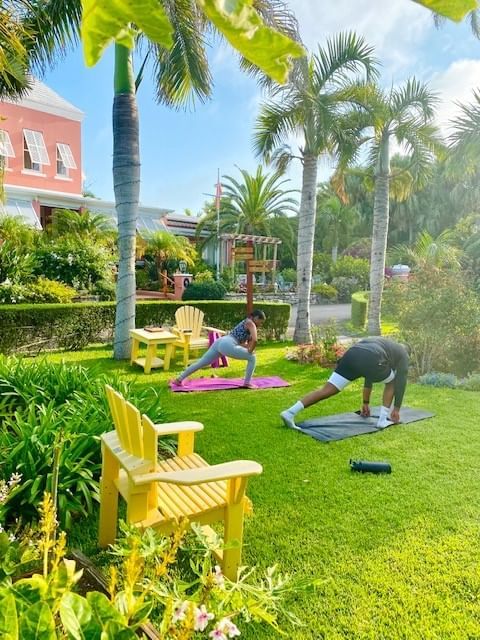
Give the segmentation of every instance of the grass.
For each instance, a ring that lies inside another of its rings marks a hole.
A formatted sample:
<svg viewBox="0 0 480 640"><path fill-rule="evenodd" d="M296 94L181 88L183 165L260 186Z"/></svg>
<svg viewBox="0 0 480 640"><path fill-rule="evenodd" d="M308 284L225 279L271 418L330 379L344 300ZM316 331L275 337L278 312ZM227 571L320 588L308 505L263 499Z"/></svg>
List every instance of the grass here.
<svg viewBox="0 0 480 640"><path fill-rule="evenodd" d="M291 387L261 391L242 390L196 394L172 394L165 385L180 367L145 375L140 369L112 361L108 349L94 347L79 353L55 354L48 357L100 367L104 371L118 370L139 385L160 390L168 419L197 419L205 423L205 430L197 438L197 450L213 464L235 458L257 460L264 466L264 474L250 482L248 492L254 503L254 515L246 521L245 563L266 567L278 562L283 570L302 577L321 578L321 585L314 594L292 601L291 608L304 622L304 627L289 629L286 637L296 640L320 639L399 640L480 639L480 500L478 452L480 448L479 393L458 390L438 389L412 384L407 387L406 404L435 411L435 419L390 428L381 433L325 444L282 427L278 413L327 379L329 371L284 360L285 345L267 345L259 349L256 375L280 375L292 383ZM357 409L362 396L360 380L335 397L302 413L303 418ZM348 459L389 460L394 471L390 476L351 473ZM72 541L92 554L94 550L95 523L90 523L89 534L83 522L72 534ZM253 629L242 632L242 638L263 640L276 637L273 631ZM233 361L224 375L238 377L245 365ZM377 384L371 403L379 403L381 390Z"/></svg>

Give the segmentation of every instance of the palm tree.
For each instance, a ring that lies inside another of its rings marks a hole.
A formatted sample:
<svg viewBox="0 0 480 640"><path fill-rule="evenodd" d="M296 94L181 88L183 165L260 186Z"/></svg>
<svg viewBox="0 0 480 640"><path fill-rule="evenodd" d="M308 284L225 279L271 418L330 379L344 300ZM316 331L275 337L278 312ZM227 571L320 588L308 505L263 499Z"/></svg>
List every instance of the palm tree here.
<svg viewBox="0 0 480 640"><path fill-rule="evenodd" d="M317 229L317 234L320 232L323 237L323 244L329 246L331 250L332 261L336 263L338 254L338 248L341 238L347 239L350 231L357 221L359 216L356 207L343 202L333 191L330 185L325 185L319 191L317 195L317 216L318 220Z"/></svg>
<svg viewBox="0 0 480 640"><path fill-rule="evenodd" d="M184 260L190 267L194 264L197 253L195 248L186 237L178 237L166 231L159 231L148 237L145 252L155 258L159 282L161 282L163 277L163 272L166 268L168 262Z"/></svg>
<svg viewBox="0 0 480 640"><path fill-rule="evenodd" d="M54 209L51 224L51 233L56 236L60 236L68 234L81 238L89 238L97 240L113 232L113 228L111 220L108 216L98 213L94 213L86 209L76 211L65 209Z"/></svg>
<svg viewBox="0 0 480 640"><path fill-rule="evenodd" d="M370 162L373 169L375 182L370 280L370 293L367 329L370 335L380 335L380 314L383 291L385 263L389 221L390 184L392 179L390 156L390 144L393 137L402 145L410 156L412 170L421 182L428 177L434 153L440 146L437 129L432 123L436 98L427 87L411 78L404 86L386 93L378 89L374 95L370 97L370 125L373 129L373 136L364 138L371 141Z"/></svg>
<svg viewBox="0 0 480 640"><path fill-rule="evenodd" d="M230 176L223 176L222 189L222 197L220 207L220 223L222 230L240 234L250 234L269 235L271 230L271 223L273 219L285 217L288 212L297 213L298 200L288 195L296 191L291 189L285 189L284 185L290 180L282 179L282 172L276 171L270 175L264 173L261 164L254 175L243 169L239 169L243 180L240 181ZM202 220L199 226L199 233L206 226L212 227L216 219L216 211L212 209Z"/></svg>
<svg viewBox="0 0 480 640"><path fill-rule="evenodd" d="M279 79L287 74L290 57L303 55L302 47L266 25L261 18L270 15L268 23L278 30L288 31L293 18L281 3L270 0L258 4L258 12L245 0L241 0L243 21L239 21L236 12L227 7L213 9L196 0L164 0L155 7L156 16L150 15L146 9L135 4L112 7L108 15L92 8L83 24L83 37L86 54L91 64L96 63L109 39L120 39L115 45L113 124L113 177L118 226L118 240L119 260L114 346L114 358L128 358L130 349L129 330L135 326L135 243L140 183L139 130L136 91L148 59L152 61L158 102L177 107L187 104L194 96L204 101L210 94L212 82L208 67L205 35L211 31L211 24L225 34L235 49ZM80 0L49 0L38 4L29 16L30 23L36 26L38 37L34 54L39 61L51 61L55 49L77 37L81 12ZM125 12L131 12L131 22L143 28L151 37L141 34L137 41L146 46L146 56L136 80L133 73L132 51L124 43L133 44L132 29ZM117 24L125 19L125 29L119 30Z"/></svg>
<svg viewBox="0 0 480 640"><path fill-rule="evenodd" d="M437 269L449 268L450 269L460 269L461 265L460 261L461 251L459 248L454 246L454 237L453 230L447 229L434 238L426 230L419 234L413 246L407 245L398 245L392 248L389 253L394 260L398 257L409 260L416 267L422 269L432 268Z"/></svg>
<svg viewBox="0 0 480 640"><path fill-rule="evenodd" d="M274 159L283 168L292 158L300 159L302 166L302 187L298 229L297 260L297 276L298 308L294 339L298 343L311 343L309 303L311 287L316 205L317 168L319 157L323 155L338 156L344 145L351 142L348 138L344 120L345 112L365 95L365 87L355 82L355 74L363 71L367 80L376 74L376 64L371 47L353 33L338 34L329 40L324 48L319 48L316 54L302 59L296 64L290 83L276 90L272 99L263 105L257 121L254 143L256 152L268 160ZM293 154L287 143L290 135L301 136L302 142L297 155Z"/></svg>

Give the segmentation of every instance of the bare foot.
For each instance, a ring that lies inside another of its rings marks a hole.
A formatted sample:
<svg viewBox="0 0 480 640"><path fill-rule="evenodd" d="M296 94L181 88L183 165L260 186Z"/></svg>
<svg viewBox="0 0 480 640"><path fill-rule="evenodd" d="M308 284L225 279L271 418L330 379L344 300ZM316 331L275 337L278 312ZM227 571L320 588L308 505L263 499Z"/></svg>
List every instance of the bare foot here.
<svg viewBox="0 0 480 640"><path fill-rule="evenodd" d="M242 386L244 387L242 388L255 389L257 388L256 385L250 382L251 383L247 383L245 382Z"/></svg>
<svg viewBox="0 0 480 640"><path fill-rule="evenodd" d="M181 380L177 378L177 379L172 380L171 383L177 386L182 386L183 384L183 380Z"/></svg>

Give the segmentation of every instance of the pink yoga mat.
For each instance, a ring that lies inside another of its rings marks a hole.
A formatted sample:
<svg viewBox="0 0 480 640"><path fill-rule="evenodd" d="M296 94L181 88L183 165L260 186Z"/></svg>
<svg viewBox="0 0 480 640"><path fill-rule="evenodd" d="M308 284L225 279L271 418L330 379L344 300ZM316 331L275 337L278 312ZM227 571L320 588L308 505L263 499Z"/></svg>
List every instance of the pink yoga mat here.
<svg viewBox="0 0 480 640"><path fill-rule="evenodd" d="M242 388L244 381L242 378L199 378L195 379L188 379L183 382L183 385L177 385L172 380L169 384L172 391L177 392L212 391L235 389ZM291 386L289 382L275 376L270 377L259 377L252 379L252 383L259 389Z"/></svg>

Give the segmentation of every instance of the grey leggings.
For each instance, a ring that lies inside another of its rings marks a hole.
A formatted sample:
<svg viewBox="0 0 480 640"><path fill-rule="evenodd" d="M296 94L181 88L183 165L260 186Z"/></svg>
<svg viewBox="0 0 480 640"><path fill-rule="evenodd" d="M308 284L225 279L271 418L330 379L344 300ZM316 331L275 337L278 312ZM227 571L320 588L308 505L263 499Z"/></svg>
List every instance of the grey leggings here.
<svg viewBox="0 0 480 640"><path fill-rule="evenodd" d="M189 366L178 376L178 380L182 381L196 371L209 365L221 355L240 360L248 360L245 376L245 383L249 383L253 375L256 363L256 357L254 353L250 353L245 347L239 345L235 339L230 335L226 335L215 341L212 345L198 361Z"/></svg>

